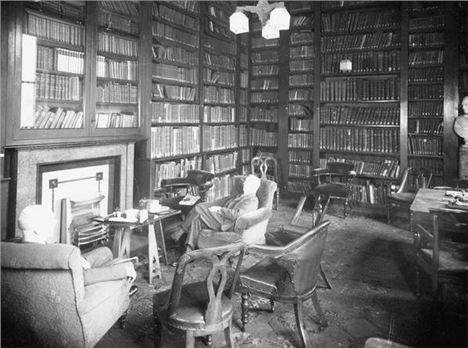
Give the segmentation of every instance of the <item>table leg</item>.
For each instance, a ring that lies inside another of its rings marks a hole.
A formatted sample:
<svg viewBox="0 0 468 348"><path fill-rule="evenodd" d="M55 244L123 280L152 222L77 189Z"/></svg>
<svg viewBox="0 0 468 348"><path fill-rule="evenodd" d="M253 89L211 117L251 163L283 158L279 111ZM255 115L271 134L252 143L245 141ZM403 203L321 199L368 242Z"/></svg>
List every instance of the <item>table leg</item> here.
<svg viewBox="0 0 468 348"><path fill-rule="evenodd" d="M163 221L159 220L159 228L162 245L162 250L165 264L168 265L167 253L166 248L164 236L164 234L162 222Z"/></svg>
<svg viewBox="0 0 468 348"><path fill-rule="evenodd" d="M113 241L113 245L112 250L114 258L130 257L130 248L131 234L132 230L124 227L116 227Z"/></svg>
<svg viewBox="0 0 468 348"><path fill-rule="evenodd" d="M148 228L148 257L149 279L149 284L152 285L153 283L152 281L154 277L161 279L161 270L160 266L158 249L157 244L154 227L154 223L149 223Z"/></svg>

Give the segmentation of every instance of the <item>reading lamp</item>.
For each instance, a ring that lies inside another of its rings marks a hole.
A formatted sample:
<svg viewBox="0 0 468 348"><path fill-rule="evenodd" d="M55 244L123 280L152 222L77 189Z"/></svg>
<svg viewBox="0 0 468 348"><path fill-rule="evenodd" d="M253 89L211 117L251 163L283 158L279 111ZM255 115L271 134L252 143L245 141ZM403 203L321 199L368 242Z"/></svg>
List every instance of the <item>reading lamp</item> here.
<svg viewBox="0 0 468 348"><path fill-rule="evenodd" d="M249 32L249 20L244 12L256 13L262 24L262 37L266 39L272 39L279 38L280 34L279 33L280 30L289 30L290 15L284 6L284 2L281 2L269 4L267 0L259 0L257 6L240 6L236 7L236 11L230 16L230 29L233 33L238 34Z"/></svg>

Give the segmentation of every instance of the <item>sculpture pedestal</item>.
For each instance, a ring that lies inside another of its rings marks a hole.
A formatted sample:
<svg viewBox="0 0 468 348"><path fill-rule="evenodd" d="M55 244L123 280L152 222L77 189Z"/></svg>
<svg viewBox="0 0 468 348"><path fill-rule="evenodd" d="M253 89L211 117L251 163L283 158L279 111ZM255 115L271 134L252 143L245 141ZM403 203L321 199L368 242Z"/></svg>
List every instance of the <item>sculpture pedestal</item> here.
<svg viewBox="0 0 468 348"><path fill-rule="evenodd" d="M468 179L468 146L463 146L459 148L459 179Z"/></svg>

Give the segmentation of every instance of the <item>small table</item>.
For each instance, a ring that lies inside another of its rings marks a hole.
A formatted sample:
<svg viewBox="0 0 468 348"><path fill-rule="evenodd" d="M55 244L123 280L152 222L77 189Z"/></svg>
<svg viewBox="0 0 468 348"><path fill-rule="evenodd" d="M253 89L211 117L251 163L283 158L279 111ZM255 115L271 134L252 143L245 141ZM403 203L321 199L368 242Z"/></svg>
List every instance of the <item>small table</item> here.
<svg viewBox="0 0 468 348"><path fill-rule="evenodd" d="M172 210L157 214L153 213L149 213L148 219L142 223L138 222L114 221L107 219L100 221L115 229L115 232L112 250L114 257L126 258L130 257L130 248L131 234L134 229L140 229L145 226L148 226L148 257L149 279L149 283L151 286L153 277L161 279L161 271L159 257L158 247L155 233L154 224L158 222L162 244L161 246L165 264L168 264L167 254L164 237L164 233L162 221L170 217L176 216L181 214L180 210Z"/></svg>

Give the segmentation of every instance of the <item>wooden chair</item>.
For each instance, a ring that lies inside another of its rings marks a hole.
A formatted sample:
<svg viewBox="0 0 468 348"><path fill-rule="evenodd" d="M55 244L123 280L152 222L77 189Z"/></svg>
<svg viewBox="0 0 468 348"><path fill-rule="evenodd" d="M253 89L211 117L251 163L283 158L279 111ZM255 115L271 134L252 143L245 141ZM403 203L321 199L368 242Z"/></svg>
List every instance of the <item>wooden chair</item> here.
<svg viewBox="0 0 468 348"><path fill-rule="evenodd" d="M231 328L233 311L232 298L238 278L245 249L245 244L241 242L220 247L193 251L182 255L178 262L171 289L163 293L155 294L153 301L154 331L155 337L155 346L160 348L162 326L172 331L184 331L186 336L186 347L195 347L195 337L210 335L217 331L224 330L227 347L233 347ZM198 260L204 260L211 263L211 267L205 279L189 284L183 284L185 274L188 265ZM225 288L227 284L227 270L230 266L229 260L239 255L232 281L225 294Z"/></svg>
<svg viewBox="0 0 468 348"><path fill-rule="evenodd" d="M326 240L329 222L327 221L312 229L299 238L284 246L280 247L261 245L250 246L249 251L265 256L262 260L250 268L240 276L239 290L242 294L242 332L249 319L248 314L249 308L248 301L251 293L270 299L271 307L270 311L273 311L275 301L294 304L296 322L303 347L310 347L303 321L303 302L311 298L315 309L319 317L320 328L328 325L319 303L316 291L321 259Z"/></svg>
<svg viewBox="0 0 468 348"><path fill-rule="evenodd" d="M416 293L420 296L420 269L430 275L432 291L433 295L439 295L439 283L455 282L465 286L465 292L467 285L468 263L468 211L441 208L439 209L430 209L431 219L432 226L425 226L418 224L414 233L414 241L416 269Z"/></svg>
<svg viewBox="0 0 468 348"><path fill-rule="evenodd" d="M390 194L386 196L387 219L387 223L391 224L391 208L394 206L402 206L406 208L409 216L409 209L414 199L417 192L420 188L429 188L432 178L432 174L430 170L426 169L420 169L409 167L403 172L400 183L396 192Z"/></svg>
<svg viewBox="0 0 468 348"><path fill-rule="evenodd" d="M251 161L251 173L255 175L259 175L260 179L266 179L279 183L278 166L278 162L275 157L264 155L258 155L260 156L253 157ZM279 202L279 188L276 188L275 194L274 209L277 211Z"/></svg>
<svg viewBox="0 0 468 348"><path fill-rule="evenodd" d="M356 175L353 169L354 167L353 163L335 162L329 162L326 168L319 168L314 170L313 173L316 185L312 192L316 199L315 204L320 206L320 217L325 215L329 204L332 199L341 200L343 201L343 214L345 218L347 214L347 207L351 208L350 201L352 180ZM325 199L325 205L321 204L323 199Z"/></svg>

